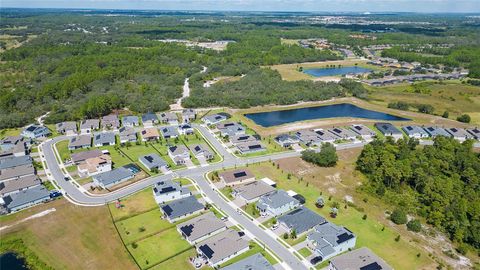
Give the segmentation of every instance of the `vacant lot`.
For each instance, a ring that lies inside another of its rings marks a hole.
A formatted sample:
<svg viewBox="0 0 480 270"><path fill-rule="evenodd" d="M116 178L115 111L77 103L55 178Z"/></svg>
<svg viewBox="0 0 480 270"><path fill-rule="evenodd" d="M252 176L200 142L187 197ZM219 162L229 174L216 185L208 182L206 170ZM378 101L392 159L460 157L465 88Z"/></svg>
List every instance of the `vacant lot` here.
<svg viewBox="0 0 480 270"><path fill-rule="evenodd" d="M111 221L110 215L107 207L82 207L74 205L63 199L60 199L50 203L34 207L13 215L0 219L0 227L12 224L10 228L0 231L0 239L22 239L27 248L32 252L43 262L54 269L138 269L124 247ZM54 207L56 211L35 219L15 225L18 221L30 216Z"/></svg>
<svg viewBox="0 0 480 270"><path fill-rule="evenodd" d="M162 218L162 214L157 206L157 208L145 213L123 220L116 222L116 225L123 241L127 245L133 242L168 229L175 226Z"/></svg>

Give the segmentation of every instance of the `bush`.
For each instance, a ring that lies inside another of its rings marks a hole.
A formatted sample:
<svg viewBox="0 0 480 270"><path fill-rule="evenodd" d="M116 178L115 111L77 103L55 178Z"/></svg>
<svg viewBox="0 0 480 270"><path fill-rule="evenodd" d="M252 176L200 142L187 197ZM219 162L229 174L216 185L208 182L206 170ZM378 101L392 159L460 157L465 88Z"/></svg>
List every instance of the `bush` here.
<svg viewBox="0 0 480 270"><path fill-rule="evenodd" d="M407 224L407 229L414 232L420 232L422 227L421 228L421 224L419 220L415 219L414 220L410 220Z"/></svg>
<svg viewBox="0 0 480 270"><path fill-rule="evenodd" d="M409 104L405 102L399 101L397 102L393 102L388 104L388 108L396 109L400 110L404 110L405 111L409 109Z"/></svg>
<svg viewBox="0 0 480 270"><path fill-rule="evenodd" d="M288 233L284 233L283 235L283 239L288 239L289 237Z"/></svg>
<svg viewBox="0 0 480 270"><path fill-rule="evenodd" d="M445 111L442 116L444 118L449 118L449 112L447 111Z"/></svg>
<svg viewBox="0 0 480 270"><path fill-rule="evenodd" d="M338 158L335 147L331 144L330 143L326 143L321 146L321 151L318 153L312 150L306 150L302 152L302 159L308 162L313 163L322 167L331 167L335 166L338 160Z"/></svg>
<svg viewBox="0 0 480 270"><path fill-rule="evenodd" d="M394 210L390 216L390 218L394 223L398 225L407 223L407 217L404 211L398 208Z"/></svg>
<svg viewBox="0 0 480 270"><path fill-rule="evenodd" d="M468 251L468 246L465 244L463 243L459 245L456 249L456 251L462 255L466 255Z"/></svg>
<svg viewBox="0 0 480 270"><path fill-rule="evenodd" d="M462 115L458 117L457 116L457 121L465 123L470 123L471 119L471 118L468 114L464 114Z"/></svg>
<svg viewBox="0 0 480 270"><path fill-rule="evenodd" d="M399 242L400 239L400 235L398 235L395 239L396 242Z"/></svg>

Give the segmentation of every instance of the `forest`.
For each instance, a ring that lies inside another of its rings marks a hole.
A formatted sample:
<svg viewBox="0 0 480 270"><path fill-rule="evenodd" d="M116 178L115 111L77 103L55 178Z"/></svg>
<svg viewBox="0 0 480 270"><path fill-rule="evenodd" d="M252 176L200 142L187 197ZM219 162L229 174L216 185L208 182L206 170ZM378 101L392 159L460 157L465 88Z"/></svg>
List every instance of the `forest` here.
<svg viewBox="0 0 480 270"><path fill-rule="evenodd" d="M420 147L417 140L412 139L395 142L389 138L385 141L376 140L365 146L357 161L357 169L366 175L368 180L367 190L413 214L420 216L428 223L446 232L450 238L460 245L469 245L480 250L480 155L472 150L473 141L468 141L461 143L453 139L440 136L435 139L433 145Z"/></svg>

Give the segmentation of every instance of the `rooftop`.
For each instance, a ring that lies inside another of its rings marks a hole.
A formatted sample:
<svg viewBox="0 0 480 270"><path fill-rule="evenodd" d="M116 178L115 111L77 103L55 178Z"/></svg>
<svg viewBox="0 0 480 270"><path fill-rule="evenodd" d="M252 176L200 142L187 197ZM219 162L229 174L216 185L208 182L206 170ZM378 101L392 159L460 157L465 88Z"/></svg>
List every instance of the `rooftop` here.
<svg viewBox="0 0 480 270"><path fill-rule="evenodd" d="M89 158L101 156L103 152L98 149L94 149L92 150L75 153L74 152L71 156L72 161L75 163L77 163L85 160Z"/></svg>
<svg viewBox="0 0 480 270"><path fill-rule="evenodd" d="M108 144L115 143L115 133L111 132L107 132L103 133L99 133L94 136L94 144Z"/></svg>
<svg viewBox="0 0 480 270"><path fill-rule="evenodd" d="M279 222L283 223L292 230L295 230L297 234L300 234L307 231L315 226L326 222L326 220L322 217L311 210L303 206L299 207L299 208L287 213L277 219Z"/></svg>
<svg viewBox="0 0 480 270"><path fill-rule="evenodd" d="M239 181L247 179L254 178L255 177L253 173L248 170L244 169L238 169L236 170L228 171L220 173L219 176L220 177L228 184L230 183Z"/></svg>
<svg viewBox="0 0 480 270"><path fill-rule="evenodd" d="M11 180L0 183L0 195L23 189L41 184L41 182L39 178L35 175L29 175L15 180Z"/></svg>
<svg viewBox="0 0 480 270"><path fill-rule="evenodd" d="M124 167L120 167L110 171L104 172L94 176L94 178L105 186L107 186L123 180L126 179L133 177L135 174L130 170Z"/></svg>
<svg viewBox="0 0 480 270"><path fill-rule="evenodd" d="M183 187L177 182L175 182L171 180L164 180L166 181L161 181L156 183L153 188L153 191L157 197L158 196L163 194L167 194L172 192L179 191L182 193L190 193L190 191L187 187Z"/></svg>
<svg viewBox="0 0 480 270"><path fill-rule="evenodd" d="M269 193L275 191L275 188L262 181L255 181L250 183L234 188L234 192L238 194L247 200L252 200L261 196Z"/></svg>
<svg viewBox="0 0 480 270"><path fill-rule="evenodd" d="M91 139L92 139L91 135L77 135L79 136L72 137L69 142L69 147L81 147L86 145L90 146L91 144Z"/></svg>
<svg viewBox="0 0 480 270"><path fill-rule="evenodd" d="M161 206L162 211L171 219L173 219L204 209L204 205L201 204L195 197L196 196L191 196L184 198L170 202Z"/></svg>
<svg viewBox="0 0 480 270"><path fill-rule="evenodd" d="M287 204L294 203L300 203L296 199L288 195L286 191L282 190L276 190L273 192L265 195L261 197L258 204L256 205L260 208L265 207L269 207L275 209L279 208Z"/></svg>
<svg viewBox="0 0 480 270"><path fill-rule="evenodd" d="M7 158L1 159L0 160L0 170L14 167L31 164L33 162L32 161L31 157L26 155L27 156L21 156L15 157L15 156Z"/></svg>
<svg viewBox="0 0 480 270"><path fill-rule="evenodd" d="M50 193L45 187L41 186L37 186L11 195L6 196L3 198L7 207L7 208L11 209L19 207L28 203L44 199L49 198L50 194Z"/></svg>
<svg viewBox="0 0 480 270"><path fill-rule="evenodd" d="M237 231L230 229L226 231L209 238L202 242L197 245L198 249L209 259L212 264L215 264L232 255L244 249L249 247L249 243L241 237Z"/></svg>
<svg viewBox="0 0 480 270"><path fill-rule="evenodd" d="M211 212L208 212L200 216L194 218L176 226L186 237L189 241L194 241L226 227L225 223L219 219Z"/></svg>
<svg viewBox="0 0 480 270"><path fill-rule="evenodd" d="M220 269L222 270L272 270L276 269L259 253L255 254L223 268Z"/></svg>
<svg viewBox="0 0 480 270"><path fill-rule="evenodd" d="M158 168L166 166L168 166L168 163L157 154L153 153L146 155L140 157L139 160L150 169L157 167Z"/></svg>
<svg viewBox="0 0 480 270"><path fill-rule="evenodd" d="M330 260L337 270L393 270L393 268L386 263L383 259L379 257L366 247L361 248L352 251L335 257Z"/></svg>
<svg viewBox="0 0 480 270"><path fill-rule="evenodd" d="M375 127L379 129L383 134L401 135L402 135L402 132L396 128L396 127L389 123L374 123Z"/></svg>

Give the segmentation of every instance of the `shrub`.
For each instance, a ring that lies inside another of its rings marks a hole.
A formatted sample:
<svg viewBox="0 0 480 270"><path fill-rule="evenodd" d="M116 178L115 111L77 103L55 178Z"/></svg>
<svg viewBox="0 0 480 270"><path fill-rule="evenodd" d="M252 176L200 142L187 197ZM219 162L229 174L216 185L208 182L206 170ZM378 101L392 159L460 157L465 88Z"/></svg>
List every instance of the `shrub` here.
<svg viewBox="0 0 480 270"><path fill-rule="evenodd" d="M367 215L365 213L362 218L364 220L366 220L367 219Z"/></svg>
<svg viewBox="0 0 480 270"><path fill-rule="evenodd" d="M407 217L404 211L398 208L394 210L390 216L390 218L394 223L398 225L407 223Z"/></svg>
<svg viewBox="0 0 480 270"><path fill-rule="evenodd" d="M449 112L447 111L445 111L442 116L444 118L449 118Z"/></svg>
<svg viewBox="0 0 480 270"><path fill-rule="evenodd" d="M457 117L457 121L465 123L470 123L471 119L471 118L468 114L464 114L462 115Z"/></svg>
<svg viewBox="0 0 480 270"><path fill-rule="evenodd" d="M407 223L407 229L414 232L420 232L421 230L421 224L419 220L415 219L411 220Z"/></svg>
<svg viewBox="0 0 480 270"><path fill-rule="evenodd" d="M289 236L288 233L284 233L283 238L284 239L288 239Z"/></svg>
<svg viewBox="0 0 480 270"><path fill-rule="evenodd" d="M398 235L395 239L396 242L399 242L400 239L400 235Z"/></svg>

